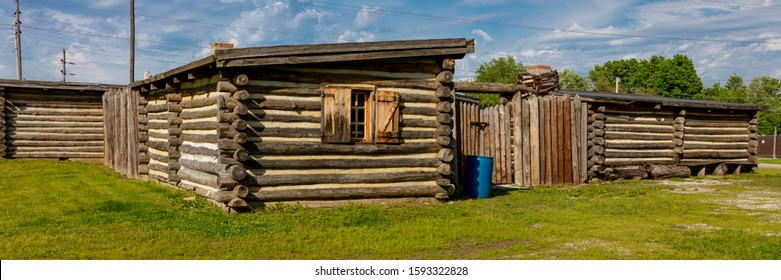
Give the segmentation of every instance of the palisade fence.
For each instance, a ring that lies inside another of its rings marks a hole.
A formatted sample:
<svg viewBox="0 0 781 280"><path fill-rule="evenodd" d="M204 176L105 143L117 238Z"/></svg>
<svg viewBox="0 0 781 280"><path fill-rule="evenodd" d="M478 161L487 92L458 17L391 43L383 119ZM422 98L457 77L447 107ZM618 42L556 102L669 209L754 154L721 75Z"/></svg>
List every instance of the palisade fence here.
<svg viewBox="0 0 781 280"><path fill-rule="evenodd" d="M138 159L140 147L138 136L138 108L140 96L126 87L121 89L113 89L108 91L103 95L104 143L104 160L107 165L128 178L138 178Z"/></svg>
<svg viewBox="0 0 781 280"><path fill-rule="evenodd" d="M457 98L457 118L461 177L465 172L465 156L483 156L492 157L494 161L492 179L492 184L514 184L523 186L565 184L584 182L587 178L586 143L588 133L586 128L587 104L577 97L545 95L539 97L535 95L525 96L517 92L510 102L480 109L477 99L462 97Z"/></svg>

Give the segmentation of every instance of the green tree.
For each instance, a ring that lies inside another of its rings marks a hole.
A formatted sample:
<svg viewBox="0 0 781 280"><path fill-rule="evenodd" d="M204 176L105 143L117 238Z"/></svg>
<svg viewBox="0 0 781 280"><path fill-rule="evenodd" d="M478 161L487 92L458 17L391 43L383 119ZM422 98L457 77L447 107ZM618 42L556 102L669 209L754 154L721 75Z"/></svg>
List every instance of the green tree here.
<svg viewBox="0 0 781 280"><path fill-rule="evenodd" d="M777 78L766 76L753 77L746 89L747 93L747 100L752 103L765 105L769 107L768 110L759 112L759 118L758 133L764 135L772 135L775 127L781 127L781 81Z"/></svg>
<svg viewBox="0 0 781 280"><path fill-rule="evenodd" d="M503 83L506 84L517 84L518 74L527 70L521 61L517 61L511 56L506 57L493 59L479 66L479 67L476 71L477 75L474 81L478 82ZM491 106L499 103L499 96L495 94L466 93L466 95L480 99L480 106Z"/></svg>
<svg viewBox="0 0 781 280"><path fill-rule="evenodd" d="M703 89L702 82L697 74L691 59L684 55L676 55L670 59L660 56L654 56L647 60L630 59L609 61L601 65L595 65L594 69L589 72L589 78L599 92L614 92L615 79L620 78L619 91L634 94L645 94L676 97L693 97L701 94Z"/></svg>
<svg viewBox="0 0 781 280"><path fill-rule="evenodd" d="M591 83L584 77L576 73L571 69L565 69L559 73L559 80L560 88L566 90L586 91L590 91L593 89Z"/></svg>

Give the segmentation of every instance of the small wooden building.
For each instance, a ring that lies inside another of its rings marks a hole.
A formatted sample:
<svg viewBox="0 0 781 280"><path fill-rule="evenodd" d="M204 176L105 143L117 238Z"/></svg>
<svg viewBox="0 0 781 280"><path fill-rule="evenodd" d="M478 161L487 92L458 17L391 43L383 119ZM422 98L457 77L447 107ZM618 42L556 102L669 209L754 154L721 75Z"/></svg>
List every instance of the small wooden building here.
<svg viewBox="0 0 781 280"><path fill-rule="evenodd" d="M579 97L588 104L587 131L588 158L590 177L614 178L660 178L696 175L737 173L754 170L757 165L758 142L757 137L758 111L767 110L767 105L744 104L620 94L584 92L561 91L554 94Z"/></svg>
<svg viewBox="0 0 781 280"><path fill-rule="evenodd" d="M474 50L474 41L462 39L449 39L283 46L217 50L213 55L131 85L132 94L110 93L106 112L136 110L137 114L128 119L113 119L117 124L134 122L141 134L128 133L127 137L138 137L137 143L113 143L115 167L130 177L144 177L194 191L206 197L235 207L273 202L299 201L311 205L329 205L349 201L372 202L416 198L446 197L453 189L455 146L453 139L453 75L455 60ZM133 161L141 163L133 168Z"/></svg>
<svg viewBox="0 0 781 280"><path fill-rule="evenodd" d="M79 83L70 83L16 80L0 80L0 141L0 156L8 158L41 158L90 160L101 161L104 155L103 115L101 97L107 89L120 86Z"/></svg>

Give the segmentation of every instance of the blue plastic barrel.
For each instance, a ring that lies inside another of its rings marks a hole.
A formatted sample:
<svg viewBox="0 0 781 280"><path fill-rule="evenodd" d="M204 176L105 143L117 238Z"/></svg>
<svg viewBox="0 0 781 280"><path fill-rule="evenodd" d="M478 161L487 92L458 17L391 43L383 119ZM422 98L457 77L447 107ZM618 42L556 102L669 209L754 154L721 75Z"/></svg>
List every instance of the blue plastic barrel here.
<svg viewBox="0 0 781 280"><path fill-rule="evenodd" d="M465 167L465 180L464 191L467 196L475 198L490 198L491 182L493 167L493 158L484 156L467 156Z"/></svg>

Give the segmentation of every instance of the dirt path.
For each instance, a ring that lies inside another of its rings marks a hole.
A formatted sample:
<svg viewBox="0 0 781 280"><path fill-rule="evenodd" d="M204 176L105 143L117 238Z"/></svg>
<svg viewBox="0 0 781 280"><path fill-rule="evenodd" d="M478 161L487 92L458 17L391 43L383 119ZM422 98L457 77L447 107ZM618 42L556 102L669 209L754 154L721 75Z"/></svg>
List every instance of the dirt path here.
<svg viewBox="0 0 781 280"><path fill-rule="evenodd" d="M759 163L758 166L760 168L777 169L781 169L781 164L762 163L761 163Z"/></svg>

